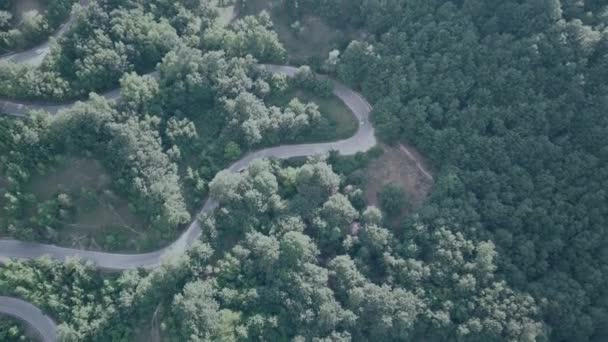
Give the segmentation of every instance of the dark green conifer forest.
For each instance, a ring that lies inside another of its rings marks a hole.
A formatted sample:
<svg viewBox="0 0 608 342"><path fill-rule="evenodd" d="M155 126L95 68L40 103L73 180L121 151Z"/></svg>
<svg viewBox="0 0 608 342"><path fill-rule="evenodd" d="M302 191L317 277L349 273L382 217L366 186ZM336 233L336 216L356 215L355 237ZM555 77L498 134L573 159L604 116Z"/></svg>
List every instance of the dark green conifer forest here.
<svg viewBox="0 0 608 342"><path fill-rule="evenodd" d="M429 224L445 222L452 226L451 230L474 240L490 240L496 247L497 274L511 286L535 298L549 339L557 341L583 341L592 338L605 339L608 325L606 288L607 210L608 151L607 146L606 81L607 65L606 3L599 1L370 1L310 1L304 8L324 16L338 27L350 25L364 28L374 35L372 40L351 42L342 55L338 70L340 78L362 89L375 102L374 118L379 136L387 142L410 141L440 169L430 202L419 213L420 220Z"/></svg>

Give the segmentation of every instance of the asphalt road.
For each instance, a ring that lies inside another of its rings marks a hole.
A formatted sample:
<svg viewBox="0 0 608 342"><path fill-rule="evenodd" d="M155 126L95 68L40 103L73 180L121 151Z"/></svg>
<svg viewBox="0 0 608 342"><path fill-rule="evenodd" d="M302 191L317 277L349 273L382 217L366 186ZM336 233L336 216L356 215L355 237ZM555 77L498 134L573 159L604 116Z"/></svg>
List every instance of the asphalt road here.
<svg viewBox="0 0 608 342"><path fill-rule="evenodd" d="M19 299L0 296L0 313L24 320L32 327L34 328L44 342L52 342L57 340L57 327L54 321L43 313L39 308L29 303Z"/></svg>
<svg viewBox="0 0 608 342"><path fill-rule="evenodd" d="M64 260L68 257L76 256L94 262L98 267L108 270L121 270L141 267L148 268L157 266L164 257L181 252L197 240L201 233L199 223L195 220L184 233L172 244L158 251L144 254L120 254L90 251L67 248L52 245L12 240L0 240L0 259L14 258L25 259L32 259L47 255L59 260ZM227 168L235 173L247 167L253 160L261 158L269 158L284 159L326 153L332 150L336 150L343 155L350 155L360 152L364 152L377 145L373 127L369 119L369 115L372 108L360 94L340 83L332 80L334 84L333 93L345 103L355 116L359 124L356 134L347 139L333 142L292 145L282 145L251 152ZM6 101L0 101L0 107L7 114L19 116L26 116L29 110L44 110L53 113L69 107L74 104L56 105L34 104L23 104ZM264 65L270 72L281 73L291 76L298 70L294 67L271 65ZM199 213L207 213L217 205L209 199ZM113 99L118 99L118 93L114 91L103 96Z"/></svg>
<svg viewBox="0 0 608 342"><path fill-rule="evenodd" d="M199 238L202 230L199 223L196 219L181 236L169 246L155 252L142 254L119 254L81 250L61 247L53 245L9 240L0 240L0 260L14 259L32 259L44 256L49 256L58 260L64 260L69 257L79 257L94 262L99 268L116 271L135 268L153 268L159 265L164 258L180 254ZM311 144L283 145L264 149L249 153L228 168L233 172L238 172L244 169L254 160L260 158L271 158L282 159L315 155L335 150L344 156L367 151L376 145L374 130L369 117L372 107L360 94L337 81L331 80L333 84L333 93L345 103L360 123L356 134L350 138L333 142ZM0 297L0 312L22 319L30 324L43 336L45 341L54 341L56 337L56 325L32 305L14 298ZM30 110L44 110L53 114L70 107L75 103L58 105L39 103L22 103L15 101L0 99L0 112L16 116L26 116ZM269 71L292 76L298 69L290 66L264 65ZM20 54L0 58L10 58L19 62L30 62L28 51ZM214 209L218 204L212 199L208 199L199 213L207 213ZM115 90L102 95L110 99L119 99L119 91ZM156 77L157 73L150 74Z"/></svg>

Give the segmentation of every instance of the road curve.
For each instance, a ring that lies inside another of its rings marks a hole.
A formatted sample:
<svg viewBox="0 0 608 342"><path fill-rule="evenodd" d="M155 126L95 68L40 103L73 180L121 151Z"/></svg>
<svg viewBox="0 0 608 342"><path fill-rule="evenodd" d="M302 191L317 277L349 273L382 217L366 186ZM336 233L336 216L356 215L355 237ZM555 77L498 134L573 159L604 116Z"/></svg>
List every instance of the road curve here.
<svg viewBox="0 0 608 342"><path fill-rule="evenodd" d="M58 260L64 260L69 257L79 257L93 262L99 268L116 271L135 268L155 268L167 257L180 254L195 242L201 235L201 227L198 220L194 220L183 234L172 244L155 252L140 254L120 254L72 249L53 245L11 240L0 240L0 261L10 259L34 259L45 255ZM230 166L228 170L238 172L244 169L254 160L260 158L271 158L282 159L307 156L328 152L334 150L343 155L349 155L367 151L377 144L373 127L370 121L370 114L372 107L360 94L335 80L330 79L333 85L333 94L343 101L352 112L359 123L358 131L350 138L333 142L292 145L282 145L251 152ZM6 314L22 319L35 328L43 338L43 341L56 341L57 330L54 322L33 305L18 299L7 297L0 297L0 314ZM0 99L0 113L24 117L32 110L43 110L53 114L73 106L75 103L60 104L23 103ZM22 53L0 57L0 60L11 59L16 62L38 64L43 56L48 53L48 42L40 47ZM298 69L290 66L262 65L271 72L284 74L291 77ZM208 199L199 213L208 213L218 206L217 201ZM115 90L102 95L109 99L119 99L120 91ZM73 19L71 18L56 35L65 31ZM86 5L89 0L81 0L81 4ZM150 73L154 77L158 77L158 73Z"/></svg>
<svg viewBox="0 0 608 342"><path fill-rule="evenodd" d="M99 268L116 271L135 268L153 268L159 265L162 260L172 255L180 254L201 236L201 227L198 220L194 220L183 234L172 244L155 252L140 254L120 254L73 249L53 245L13 240L0 240L0 260L15 259L33 259L44 256L49 256L58 260L64 260L69 257L78 257L94 262ZM249 153L228 168L231 172L239 172L248 166L253 160L261 158L270 158L283 159L315 155L335 150L344 156L367 151L377 144L373 127L370 120L371 105L358 93L337 81L331 80L333 84L333 94L343 101L353 113L359 123L358 131L350 138L333 142L295 145L284 145L263 149ZM33 306L20 300L6 297L0 297L0 312L20 318L34 326L47 341L55 341L56 329L54 323ZM30 110L45 110L53 113L68 108L74 104L54 105L23 104L7 101L0 101L0 112L17 116L26 116ZM298 69L290 66L264 65L269 71L293 76ZM208 199L199 214L208 213L218 206L214 199ZM113 91L103 95L110 99L119 99L119 91Z"/></svg>
<svg viewBox="0 0 608 342"><path fill-rule="evenodd" d="M54 342L57 338L57 327L54 321L43 313L39 308L29 303L19 299L0 296L0 313L24 320L28 324L38 333L44 342Z"/></svg>
<svg viewBox="0 0 608 342"><path fill-rule="evenodd" d="M181 236L169 246L154 252L142 254L119 254L66 248L53 245L19 241L15 240L0 240L0 259L16 258L21 259L32 259L47 255L55 259L64 260L68 257L78 257L91 261L101 268L108 270L123 270L141 267L146 268L152 268L158 265L164 257L181 252L189 247L202 234L199 223L196 219ZM351 155L360 152L364 152L376 145L376 140L373 127L368 117L372 108L361 95L337 81L333 80L333 93L345 103L355 116L359 124L356 134L347 139L333 142L293 145L283 145L263 149L249 153L231 165L228 169L234 172L240 171L248 166L254 159L267 158L285 159L295 157L309 156L324 153L335 150L344 155ZM26 116L29 110L43 110L55 112L61 109L69 108L72 104L57 106L22 104L4 101L0 101L0 108L7 114L19 116ZM264 65L265 68L274 73L281 73L292 77L298 68L288 66ZM201 209L200 214L209 212L218 205L210 198ZM114 91L103 96L113 99L118 99L118 93Z"/></svg>
<svg viewBox="0 0 608 342"><path fill-rule="evenodd" d="M50 36L50 39L36 46L21 52L14 52L0 55L0 61L5 60L20 64L39 65L43 59L50 51L51 40L58 38L66 32L74 21L75 17L71 14L66 21L60 25L58 29ZM83 7L88 6L91 0L79 0L78 3Z"/></svg>

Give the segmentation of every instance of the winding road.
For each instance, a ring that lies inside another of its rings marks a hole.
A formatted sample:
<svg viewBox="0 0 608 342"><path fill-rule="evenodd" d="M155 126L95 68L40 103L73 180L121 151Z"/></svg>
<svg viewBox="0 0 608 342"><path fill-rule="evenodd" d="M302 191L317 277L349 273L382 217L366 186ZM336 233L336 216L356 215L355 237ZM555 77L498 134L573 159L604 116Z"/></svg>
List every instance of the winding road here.
<svg viewBox="0 0 608 342"><path fill-rule="evenodd" d="M198 220L194 220L183 234L172 244L158 251L144 254L120 254L72 249L53 245L19 241L15 240L0 240L0 259L12 258L27 259L32 259L47 255L59 260L64 260L68 257L79 257L93 262L100 268L107 270L122 270L141 267L146 268L152 268L160 264L161 260L167 256L182 252L192 244L200 236L201 230ZM249 153L229 167L229 171L238 172L247 167L253 160L261 158L269 158L284 159L325 153L335 150L344 155L350 155L360 152L364 152L377 145L373 127L369 119L369 115L372 108L361 95L337 81L332 80L334 86L333 93L347 105L359 122L359 127L355 135L347 139L333 142L311 144L289 145L284 145L263 149ZM0 107L7 115L24 116L31 110L44 110L52 112L67 108L74 104L67 104L59 106L53 106L29 104L20 104L12 102L0 101ZM292 77L298 68L288 66L262 65L272 73L282 73ZM218 204L210 198L201 210L200 214L211 212ZM110 98L119 98L112 92Z"/></svg>
<svg viewBox="0 0 608 342"><path fill-rule="evenodd" d="M75 19L73 15L69 16L67 21L60 25L58 29L51 35L47 41L37 46L21 52L16 52L0 55L0 60L9 60L16 63L24 64L39 65L47 54L50 52L50 46L52 39L56 39L65 33ZM79 0L78 3L83 7L89 4L90 0Z"/></svg>
<svg viewBox="0 0 608 342"><path fill-rule="evenodd" d="M37 331L43 342L54 342L56 339L56 335L57 327L54 321L43 313L40 309L33 305L20 299L0 296L0 313L24 320L26 322Z"/></svg>
<svg viewBox="0 0 608 342"><path fill-rule="evenodd" d="M140 254L118 254L74 249L45 244L8 240L0 240L0 260L15 259L32 259L44 256L49 256L58 260L64 260L69 257L79 257L93 262L101 269L116 271L135 268L155 268L167 257L182 253L201 236L201 227L196 219L181 236L169 246L155 252ZM273 158L282 159L315 155L335 150L344 155L350 155L371 149L377 143L369 115L372 109L371 105L358 93L336 80L330 80L333 84L333 94L343 101L353 113L359 123L358 131L350 138L334 142L296 145L282 145L249 153L228 168L231 172L238 172L244 169L254 160L260 158ZM29 324L40 334L44 341L56 341L57 328L54 322L33 305L19 299L0 296L0 313L22 319ZM25 117L32 110L42 110L55 114L64 109L71 107L74 103L55 105L36 103L21 103L17 101L0 99L0 113L16 116ZM0 60L11 60L18 63L29 63L37 66L50 50L48 42L38 47L19 53L2 56ZM262 65L271 72L293 76L298 69L290 66ZM208 199L199 213L207 213L217 207L217 203L212 199ZM108 99L119 100L120 94L118 89L102 95ZM74 18L70 18L54 36L59 36L65 31ZM81 0L81 4L86 5L89 0ZM153 77L158 77L158 73L150 73Z"/></svg>

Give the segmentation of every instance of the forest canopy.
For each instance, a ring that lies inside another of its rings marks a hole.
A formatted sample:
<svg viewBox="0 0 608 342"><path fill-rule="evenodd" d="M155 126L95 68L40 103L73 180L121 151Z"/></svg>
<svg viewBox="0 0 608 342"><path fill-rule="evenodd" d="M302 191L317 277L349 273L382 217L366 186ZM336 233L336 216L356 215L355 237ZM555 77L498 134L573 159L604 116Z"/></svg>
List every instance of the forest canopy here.
<svg viewBox="0 0 608 342"><path fill-rule="evenodd" d="M63 196L37 206L24 185L67 153L97 157L112 173L114 186L128 196L133 209L146 215L150 228L171 237L190 220L199 220L203 234L191 249L154 269L108 274L81 260L10 262L0 268L0 292L31 301L60 321L60 336L67 341L133 341L137 327L157 318L162 336L170 341L536 341L600 341L608 339L608 145L608 86L608 3L588 0L281 0L271 2L297 26L310 16L320 18L338 32L358 32L357 38L333 49L326 60L302 67L293 79L269 73L258 62L282 63L291 57L279 40L269 12L238 18L225 26L218 23L216 8L207 1L174 1L100 0L76 11L74 24L56 43L40 67L0 62L0 95L14 98L66 100L121 86L121 101L115 103L97 95L52 118L41 112L22 120L0 119L0 173L7 177L0 233L26 240L50 240L69 203ZM328 122L316 104L287 96L302 88L322 98L331 94L331 84L314 75L320 70L360 91L373 106L372 119L378 138L387 145L413 145L428 159L435 173L432 196L412 215L398 220L408 194L391 183L380 191L379 209L366 204L361 170L375 153L344 157L334 154L293 161L257 160L240 173L220 171L252 149L306 141L317 131L328 131ZM218 207L198 217L196 211L207 197ZM2 322L13 335L21 334L12 322Z"/></svg>
<svg viewBox="0 0 608 342"><path fill-rule="evenodd" d="M22 50L33 46L47 39L49 35L55 31L68 17L73 6L78 0L57 0L35 1L29 3L29 5L38 5L43 8L36 9L17 11L19 0L0 0L0 55L17 50ZM27 7L28 3L22 6Z"/></svg>
<svg viewBox="0 0 608 342"><path fill-rule="evenodd" d="M295 18L314 12L338 27L358 27L371 33L370 39L351 42L340 55L336 75L361 90L374 104L373 118L380 138L389 143L406 141L418 147L440 170L431 200L419 212L420 219L428 224L449 221L452 231L474 240L490 240L496 245L498 274L511 285L535 297L540 305L550 341L579 341L607 338L608 314L606 303L608 220L606 184L608 177L606 90L604 83L608 71L606 21L606 3L594 1L476 1L405 0L385 1L363 0L312 0L299 2L283 1Z"/></svg>

